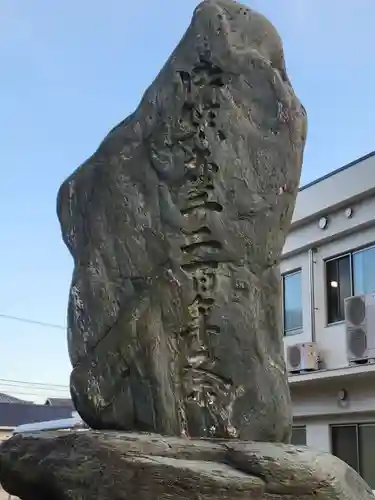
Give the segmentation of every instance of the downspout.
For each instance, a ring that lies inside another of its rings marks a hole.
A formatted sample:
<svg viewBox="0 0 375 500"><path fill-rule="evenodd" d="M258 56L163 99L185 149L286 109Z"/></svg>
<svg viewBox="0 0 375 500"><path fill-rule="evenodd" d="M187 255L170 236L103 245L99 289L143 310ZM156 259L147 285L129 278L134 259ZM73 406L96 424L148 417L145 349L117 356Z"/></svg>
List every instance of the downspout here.
<svg viewBox="0 0 375 500"><path fill-rule="evenodd" d="M315 316L315 299L314 266L315 262L314 260L314 256L316 252L316 248L310 248L308 252L309 258L309 303L310 313L311 335L311 341L314 342L316 341Z"/></svg>

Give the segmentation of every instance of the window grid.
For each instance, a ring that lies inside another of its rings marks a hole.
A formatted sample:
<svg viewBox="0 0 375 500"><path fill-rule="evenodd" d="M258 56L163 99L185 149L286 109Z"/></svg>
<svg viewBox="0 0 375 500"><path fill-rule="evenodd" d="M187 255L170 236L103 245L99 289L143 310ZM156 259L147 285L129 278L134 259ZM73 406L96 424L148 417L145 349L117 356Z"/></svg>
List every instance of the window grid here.
<svg viewBox="0 0 375 500"><path fill-rule="evenodd" d="M286 296L285 289L285 285L288 279L294 276L299 275L302 281L302 269L298 268L283 274L282 277L282 314L283 336L290 336L295 335L301 333L303 326L303 318L302 303L301 306L301 312L302 316L301 323L298 327L292 328L286 328L285 300ZM302 295L302 289L301 292Z"/></svg>
<svg viewBox="0 0 375 500"><path fill-rule="evenodd" d="M365 471L369 469L368 465L370 465L371 472L373 468L371 463L366 466L363 461L362 452L364 448L361 447L361 430L367 427L375 427L375 422L367 422L363 423L344 424L346 423L331 425L331 449L333 454L345 462L347 457L340 456L338 452L339 443L335 443L335 431L341 429L355 430L355 441L351 456L348 461L352 462L351 466L362 476L364 480L368 482L372 489L375 489L375 479L372 473L368 474ZM373 449L375 443L370 443ZM354 467L353 461L356 463ZM367 475L370 477L365 477Z"/></svg>
<svg viewBox="0 0 375 500"><path fill-rule="evenodd" d="M295 445L296 446L306 445L306 426L300 425L298 426L294 426L292 427L292 431L291 444Z"/></svg>
<svg viewBox="0 0 375 500"><path fill-rule="evenodd" d="M369 250L375 249L375 243L367 246L358 248L358 249L331 257L325 260L325 277L326 299L326 325L332 325L344 321L344 317L341 313L341 319L330 320L330 306L332 306L329 301L328 275L327 271L328 265L333 262L337 262L347 257L349 260L350 271L349 272L350 288L350 292L351 296L355 295L354 284L354 274L353 257L356 255Z"/></svg>

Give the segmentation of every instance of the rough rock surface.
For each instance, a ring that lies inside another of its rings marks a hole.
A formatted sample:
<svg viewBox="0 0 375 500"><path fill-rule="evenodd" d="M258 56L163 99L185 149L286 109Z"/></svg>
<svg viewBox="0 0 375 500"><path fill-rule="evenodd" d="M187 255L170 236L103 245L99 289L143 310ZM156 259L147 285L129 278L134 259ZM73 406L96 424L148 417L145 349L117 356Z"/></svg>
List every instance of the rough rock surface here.
<svg viewBox="0 0 375 500"><path fill-rule="evenodd" d="M92 428L157 432L163 434L289 442L291 421L290 400L282 349L279 259L292 216L299 181L306 131L306 113L295 95L286 73L281 41L274 27L262 16L240 4L227 0L208 0L197 6L188 30L154 82L146 92L135 112L110 132L93 156L64 182L58 194L58 213L64 240L75 261L68 310L68 344L72 364L71 393L78 412Z"/></svg>
<svg viewBox="0 0 375 500"><path fill-rule="evenodd" d="M27 436L15 436L0 446L0 479L3 486L9 493L18 496L23 500L102 500L106 499L143 500L182 500L186 499L203 500L312 500L374 500L372 492L359 475L343 462L329 454L312 451L305 447L295 447L290 445L222 440L213 441L193 440L162 436L88 431Z"/></svg>

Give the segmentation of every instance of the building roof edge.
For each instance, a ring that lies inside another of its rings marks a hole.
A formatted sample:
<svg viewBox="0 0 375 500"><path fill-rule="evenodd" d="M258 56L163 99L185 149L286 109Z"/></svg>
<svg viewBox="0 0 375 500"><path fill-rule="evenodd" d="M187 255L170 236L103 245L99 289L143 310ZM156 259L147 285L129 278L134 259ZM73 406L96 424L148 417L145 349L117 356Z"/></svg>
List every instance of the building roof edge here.
<svg viewBox="0 0 375 500"><path fill-rule="evenodd" d="M375 151L373 151L369 153L343 166L339 168L334 170L323 176L300 187L298 191L302 191L319 183L333 176L354 166L363 161L364 161L373 156L375 156Z"/></svg>

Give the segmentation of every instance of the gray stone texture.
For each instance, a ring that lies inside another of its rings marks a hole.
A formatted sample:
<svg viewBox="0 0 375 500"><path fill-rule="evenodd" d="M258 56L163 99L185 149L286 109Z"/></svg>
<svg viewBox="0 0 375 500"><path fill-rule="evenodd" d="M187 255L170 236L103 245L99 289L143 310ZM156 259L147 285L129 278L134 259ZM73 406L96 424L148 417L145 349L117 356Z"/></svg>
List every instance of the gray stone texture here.
<svg viewBox="0 0 375 500"><path fill-rule="evenodd" d="M62 184L58 196L58 214L65 242L75 260L68 310L68 344L72 364L71 393L79 414L94 429L134 430L181 436L234 438L287 443L290 437L291 409L282 346L279 260L293 213L299 181L306 133L306 113L293 91L285 70L282 43L274 27L261 15L240 4L227 0L208 0L197 6L186 34L143 97L136 111L111 131L95 153Z"/></svg>
<svg viewBox="0 0 375 500"><path fill-rule="evenodd" d="M10 441L3 443L0 449L0 480L7 492L26 500L216 500L375 500L370 489L357 473L343 462L327 453L315 452L307 448L275 443L245 442L226 440L207 441L158 436L87 431L13 437Z"/></svg>

